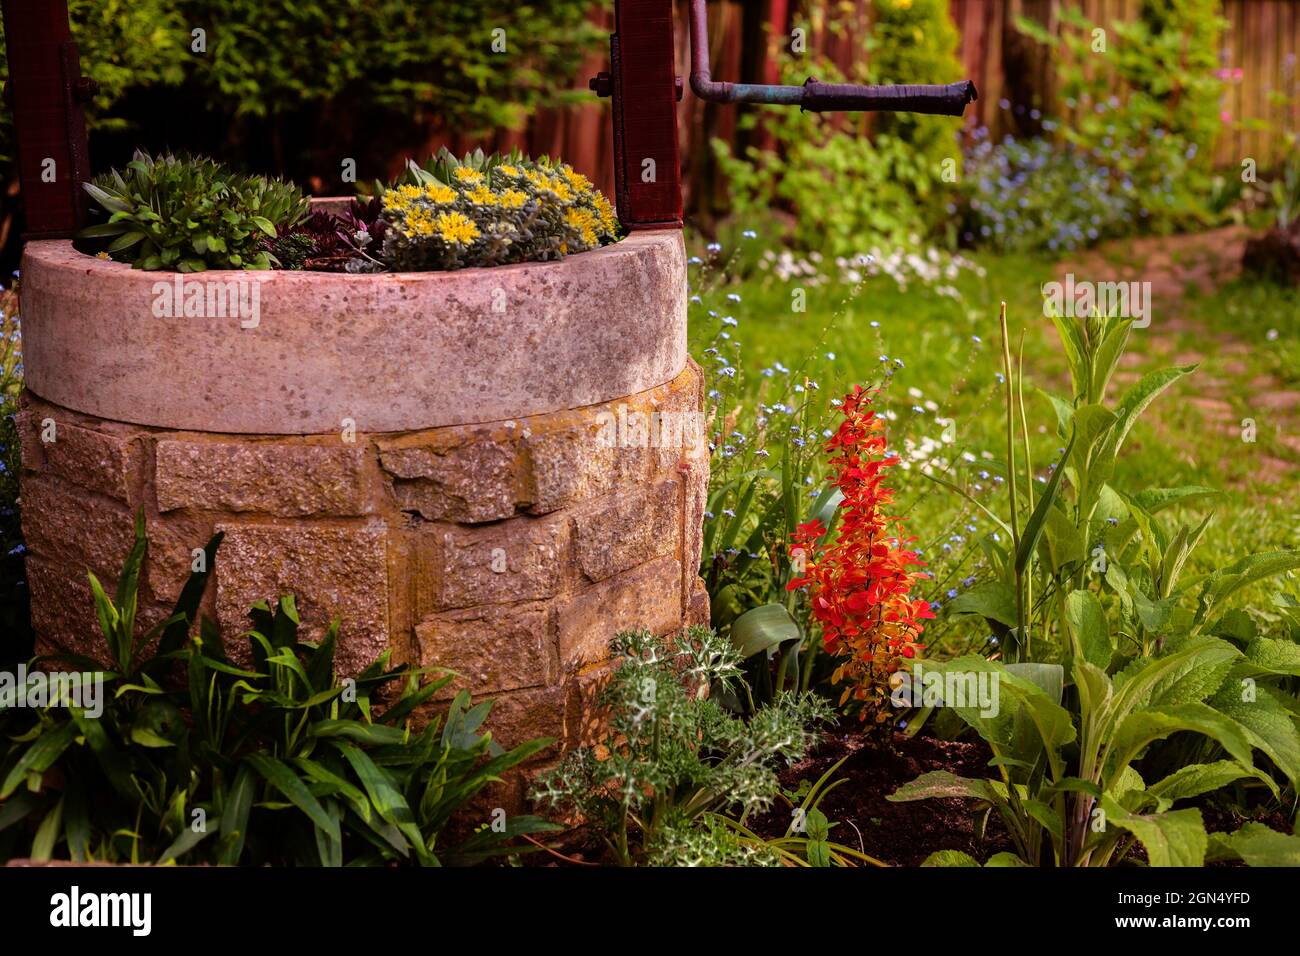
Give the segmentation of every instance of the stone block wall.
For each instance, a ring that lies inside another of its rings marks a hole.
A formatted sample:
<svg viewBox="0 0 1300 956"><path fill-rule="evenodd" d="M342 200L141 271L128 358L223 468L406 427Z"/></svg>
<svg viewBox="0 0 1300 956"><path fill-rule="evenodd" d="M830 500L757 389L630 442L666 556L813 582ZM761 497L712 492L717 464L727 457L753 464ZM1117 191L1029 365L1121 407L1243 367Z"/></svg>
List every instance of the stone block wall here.
<svg viewBox="0 0 1300 956"><path fill-rule="evenodd" d="M450 668L463 675L454 685L497 700L490 726L506 746L537 736L556 736L563 747L578 742L589 719L589 695L616 630L643 626L663 634L708 619L707 596L697 575L709 456L702 429L664 443L662 434L624 428L611 442L610 423L663 412L700 413L702 375L693 363L668 384L608 403L507 421L381 434L266 436L177 431L108 421L25 395L20 420L23 459L22 510L38 653L61 649L102 657L102 642L85 571L92 570L110 591L133 540L133 514L144 509L151 543L142 581L140 617L144 627L166 616L189 574L193 556L218 529L225 534L204 606L234 648L252 602L295 593L307 637L318 635L333 617L341 618L339 668L354 673L388 647L396 660Z"/></svg>

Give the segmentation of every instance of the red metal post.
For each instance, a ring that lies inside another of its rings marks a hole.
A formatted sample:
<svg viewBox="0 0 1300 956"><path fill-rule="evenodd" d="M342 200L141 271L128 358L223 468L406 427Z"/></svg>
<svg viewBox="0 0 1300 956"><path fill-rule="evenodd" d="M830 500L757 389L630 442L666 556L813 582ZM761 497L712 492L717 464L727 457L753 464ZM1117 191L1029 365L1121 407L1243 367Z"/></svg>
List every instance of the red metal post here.
<svg viewBox="0 0 1300 956"><path fill-rule="evenodd" d="M14 123L20 179L27 227L24 239L70 238L85 221L87 200L81 184L90 174L82 102L94 93L93 83L81 77L78 50L71 37L66 0L1 0L9 74L6 92Z"/></svg>
<svg viewBox="0 0 1300 956"><path fill-rule="evenodd" d="M677 128L676 102L682 96L674 65L673 0L615 0L615 32L611 38L611 76L597 78L592 87L612 96L615 152L616 206L621 223L628 229L682 228L682 211L680 156Z"/></svg>

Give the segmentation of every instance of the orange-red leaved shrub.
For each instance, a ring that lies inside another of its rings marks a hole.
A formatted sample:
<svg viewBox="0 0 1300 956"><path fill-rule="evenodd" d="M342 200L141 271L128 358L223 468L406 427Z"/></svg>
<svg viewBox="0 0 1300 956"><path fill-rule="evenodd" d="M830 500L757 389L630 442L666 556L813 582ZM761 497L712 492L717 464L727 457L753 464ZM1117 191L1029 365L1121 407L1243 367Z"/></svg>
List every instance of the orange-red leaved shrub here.
<svg viewBox="0 0 1300 956"><path fill-rule="evenodd" d="M825 650L843 659L833 674L833 682L845 685L839 703L855 700L863 720L877 725L888 721L889 676L899 669L900 658L914 657L923 628L922 620L934 617L927 601L911 596L917 580L927 577L917 553L907 547L915 539L903 537L902 519L888 515L894 492L884 484L885 469L898 465L898 457L886 456L885 425L871 407L871 394L858 385L843 401L843 421L827 445L834 482L845 496L839 508L840 519L833 542L822 543L827 531L818 519L798 526L792 546L792 556L803 560L803 574L792 578L788 589L808 587L812 617L822 626Z"/></svg>

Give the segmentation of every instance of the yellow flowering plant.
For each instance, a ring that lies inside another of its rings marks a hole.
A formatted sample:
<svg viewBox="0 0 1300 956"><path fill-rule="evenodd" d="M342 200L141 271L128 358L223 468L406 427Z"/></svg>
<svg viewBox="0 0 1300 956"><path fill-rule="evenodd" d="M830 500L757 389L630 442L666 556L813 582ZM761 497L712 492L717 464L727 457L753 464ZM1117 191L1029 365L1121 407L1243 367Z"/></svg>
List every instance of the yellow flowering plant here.
<svg viewBox="0 0 1300 956"><path fill-rule="evenodd" d="M533 160L517 152L487 156L480 150L459 160L444 149L422 166L411 161L406 174L382 192L382 217L386 225L381 256L384 266L394 271L444 270L556 259L616 241L620 228L611 203L587 178L567 165L544 158Z"/></svg>

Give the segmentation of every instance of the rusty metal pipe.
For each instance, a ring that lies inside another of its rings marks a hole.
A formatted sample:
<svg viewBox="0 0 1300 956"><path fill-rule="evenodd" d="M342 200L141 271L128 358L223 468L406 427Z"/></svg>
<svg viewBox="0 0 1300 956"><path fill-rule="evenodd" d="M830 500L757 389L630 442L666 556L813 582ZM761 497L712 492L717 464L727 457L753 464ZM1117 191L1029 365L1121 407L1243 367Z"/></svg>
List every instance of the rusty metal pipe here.
<svg viewBox="0 0 1300 956"><path fill-rule="evenodd" d="M974 83L968 80L946 85L885 85L827 84L810 77L803 86L734 83L712 80L708 45L707 0L692 0L689 20L692 67L689 81L695 95L708 102L795 105L806 111L892 111L961 116L967 104L975 100L978 96Z"/></svg>

